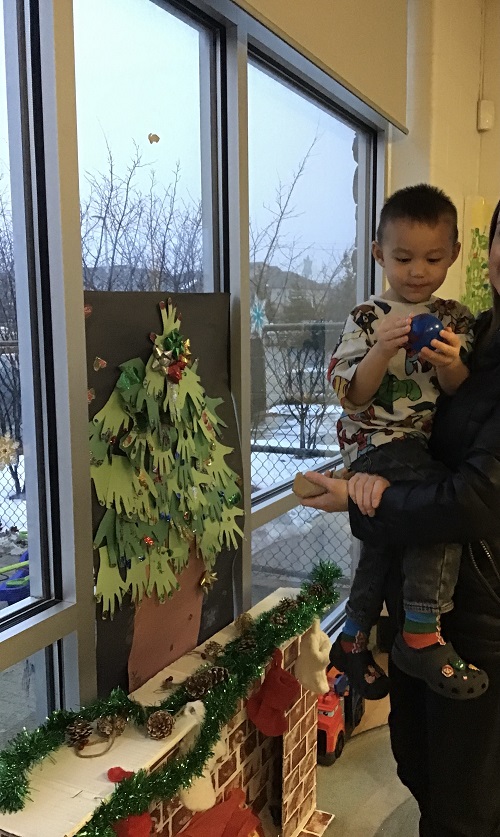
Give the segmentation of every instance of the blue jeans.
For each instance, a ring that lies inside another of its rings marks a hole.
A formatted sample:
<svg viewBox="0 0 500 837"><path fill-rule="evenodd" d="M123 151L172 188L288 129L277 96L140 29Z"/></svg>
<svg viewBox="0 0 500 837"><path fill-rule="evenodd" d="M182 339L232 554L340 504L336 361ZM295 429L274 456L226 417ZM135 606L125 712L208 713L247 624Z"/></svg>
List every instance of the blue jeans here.
<svg viewBox="0 0 500 837"><path fill-rule="evenodd" d="M405 548L402 559L404 577L403 592L405 610L438 615L454 608L452 599L459 571L462 548L461 544L432 544L424 546L415 545ZM442 478L447 472L445 466L433 459L424 441L413 436L391 442L362 454L350 467L351 471L381 475L390 481L405 480L423 481ZM359 560L345 612L367 633L378 619L383 605L385 581L393 560L399 560L401 556L400 550L393 550L383 543L376 546L363 543Z"/></svg>

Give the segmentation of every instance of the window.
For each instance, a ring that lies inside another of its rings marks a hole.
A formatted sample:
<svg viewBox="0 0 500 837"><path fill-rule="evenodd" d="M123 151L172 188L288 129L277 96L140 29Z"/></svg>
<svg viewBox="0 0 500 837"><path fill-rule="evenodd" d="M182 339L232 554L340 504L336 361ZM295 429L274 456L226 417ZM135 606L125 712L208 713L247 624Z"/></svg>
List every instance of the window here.
<svg viewBox="0 0 500 837"><path fill-rule="evenodd" d="M19 662L0 672L0 748L5 747L12 738L24 728L33 729L41 723L53 707L49 700L50 691L48 687L47 676L50 667L46 665L47 661L46 653L50 661L52 654L52 649L47 649Z"/></svg>
<svg viewBox="0 0 500 837"><path fill-rule="evenodd" d="M0 10L0 559L0 646L1 666L0 739L22 727L38 725L52 708L78 703L80 684L83 698L95 693L95 662L93 658L94 610L91 598L93 569L83 556L91 553L91 532L85 530L90 518L90 502L82 491L75 501L76 485L85 486L89 460L77 434L85 408L72 393L84 392L82 373L75 358L84 357L74 321L68 329L68 309L71 305L70 261L65 260L66 236L61 235L61 223L72 225L66 201L71 179L66 172L62 190L59 171L71 157L66 148L59 154L58 139L65 139L56 120L71 106L55 79L55 31L50 4L2 2ZM68 78L63 58L56 71ZM58 108L50 107L59 92ZM42 100L46 106L42 119Z"/></svg>
<svg viewBox="0 0 500 837"><path fill-rule="evenodd" d="M174 16L168 8L143 0L76 0L74 7L83 276L86 290L127 290L185 292L214 290L214 223L211 160L213 110L210 95L211 64L215 38L207 28Z"/></svg>
<svg viewBox="0 0 500 837"><path fill-rule="evenodd" d="M361 150L362 166L367 167L370 134L311 94L259 63L252 62L248 69L250 249L251 468L253 505L257 505L273 491L289 487L296 472L316 468L340 457L335 427L342 408L326 379L326 370L345 318L358 299L367 293L366 276L357 271L358 243L370 234L357 205L358 162ZM351 566L349 526L345 515L325 517L296 506L271 521L252 530L253 600L279 586L300 585L320 557L335 560L344 569L346 591L350 582Z"/></svg>

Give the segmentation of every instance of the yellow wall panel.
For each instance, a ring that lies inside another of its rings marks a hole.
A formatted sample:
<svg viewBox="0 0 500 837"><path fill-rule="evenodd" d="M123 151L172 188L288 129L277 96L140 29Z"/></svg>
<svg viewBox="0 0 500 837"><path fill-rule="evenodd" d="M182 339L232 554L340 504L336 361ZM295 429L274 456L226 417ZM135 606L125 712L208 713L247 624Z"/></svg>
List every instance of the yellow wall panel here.
<svg viewBox="0 0 500 837"><path fill-rule="evenodd" d="M406 0L304 0L237 0L239 5L300 51L397 124L406 125L406 78L407 10Z"/></svg>

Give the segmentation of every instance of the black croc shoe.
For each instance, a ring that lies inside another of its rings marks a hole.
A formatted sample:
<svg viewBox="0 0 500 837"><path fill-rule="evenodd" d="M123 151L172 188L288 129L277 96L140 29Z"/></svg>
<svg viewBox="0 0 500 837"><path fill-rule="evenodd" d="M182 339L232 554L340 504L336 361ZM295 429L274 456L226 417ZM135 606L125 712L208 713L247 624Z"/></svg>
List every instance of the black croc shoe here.
<svg viewBox="0 0 500 837"><path fill-rule="evenodd" d="M411 648L404 640L401 634L397 634L391 653L392 659L399 669L408 675L425 681L431 690L445 697L456 700L468 700L478 697L486 692L489 682L486 672L470 664L465 663L456 652L451 643L437 644L420 649Z"/></svg>
<svg viewBox="0 0 500 837"><path fill-rule="evenodd" d="M375 661L371 652L367 649L354 653L347 652L341 647L340 635L335 641L330 650L330 663L341 672L346 674L351 685L361 696L369 700L380 700L389 693L389 679L383 670Z"/></svg>

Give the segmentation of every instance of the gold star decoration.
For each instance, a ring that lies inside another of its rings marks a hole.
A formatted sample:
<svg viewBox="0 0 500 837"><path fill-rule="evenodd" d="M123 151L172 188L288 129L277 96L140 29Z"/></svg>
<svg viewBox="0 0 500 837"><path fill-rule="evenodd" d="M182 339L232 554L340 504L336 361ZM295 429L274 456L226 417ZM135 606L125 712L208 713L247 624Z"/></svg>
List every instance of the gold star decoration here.
<svg viewBox="0 0 500 837"><path fill-rule="evenodd" d="M17 460L17 450L19 447L19 442L12 438L8 432L4 436L0 436L0 469L1 469L11 464Z"/></svg>
<svg viewBox="0 0 500 837"><path fill-rule="evenodd" d="M200 581L200 585L203 591L207 596L209 594L214 584L217 582L218 578L217 573L207 570L203 575Z"/></svg>

